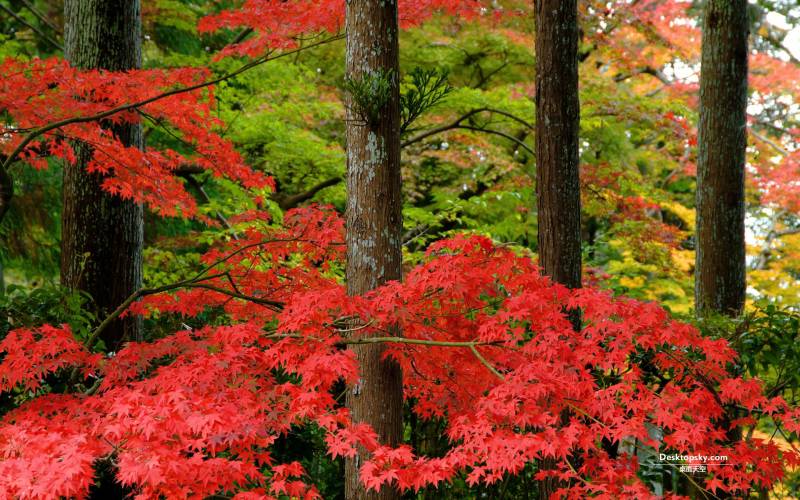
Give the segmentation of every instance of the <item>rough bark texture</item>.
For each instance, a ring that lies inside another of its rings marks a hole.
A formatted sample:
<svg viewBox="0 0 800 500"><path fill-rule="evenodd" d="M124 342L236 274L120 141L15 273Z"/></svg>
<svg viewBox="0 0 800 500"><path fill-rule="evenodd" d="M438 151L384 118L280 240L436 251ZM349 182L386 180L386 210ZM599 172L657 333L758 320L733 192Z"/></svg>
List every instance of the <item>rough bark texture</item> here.
<svg viewBox="0 0 800 500"><path fill-rule="evenodd" d="M5 215L8 211L12 199L14 195L13 178L3 166L6 160L6 156L0 154L0 222L4 219Z"/></svg>
<svg viewBox="0 0 800 500"><path fill-rule="evenodd" d="M536 151L538 218L538 248L540 264L544 272L555 281L572 288L581 287L581 235L578 143L579 125L578 65L578 25L576 0L536 0Z"/></svg>
<svg viewBox="0 0 800 500"><path fill-rule="evenodd" d="M348 96L347 109L347 261L346 272L348 293L354 295L363 294L390 280L399 280L402 276L402 197L401 192L398 57L398 31L397 0L348 0L346 4L347 62L347 77L356 82L379 74L391 80L389 97L374 123L364 119L356 104ZM348 390L347 402L355 420L369 423L376 431L384 444L397 445L402 437L402 381L400 368L395 362L382 359L384 348L378 345L353 347L359 361L361 377L359 382ZM359 481L358 469L365 458L360 455L346 463L346 499L392 499L401 497L394 489L385 487L380 493L364 491Z"/></svg>
<svg viewBox="0 0 800 500"><path fill-rule="evenodd" d="M579 166L579 143L578 44L579 35L577 0L535 0L536 47L536 154L538 217L538 246L539 260L543 273L570 288L579 288L581 284L581 236ZM560 485L552 478L539 482L540 498L549 498ZM556 469L555 459L543 459L538 466L543 470ZM580 323L580 312L572 311L571 316L577 329Z"/></svg>
<svg viewBox="0 0 800 500"><path fill-rule="evenodd" d="M63 285L89 293L94 300L99 314L109 313L141 285L143 232L143 211L141 206L106 194L101 188L102 176L85 172L85 167L92 155L91 148L83 144L75 144L77 162L64 168L61 256L61 280ZM80 68L97 68L118 71L141 67L141 17L139 0L65 0L65 56L71 65ZM108 349L115 350L123 339L135 340L140 337L140 319L130 318L116 321L102 336ZM114 134L127 145L142 147L142 131L140 125L119 125L111 128Z"/></svg>
<svg viewBox="0 0 800 500"><path fill-rule="evenodd" d="M744 193L748 56L748 33L747 0L708 0L703 26L699 137L698 142L696 277L695 296L698 316L710 311L736 316L742 311L745 298L745 243L744 224L745 210Z"/></svg>

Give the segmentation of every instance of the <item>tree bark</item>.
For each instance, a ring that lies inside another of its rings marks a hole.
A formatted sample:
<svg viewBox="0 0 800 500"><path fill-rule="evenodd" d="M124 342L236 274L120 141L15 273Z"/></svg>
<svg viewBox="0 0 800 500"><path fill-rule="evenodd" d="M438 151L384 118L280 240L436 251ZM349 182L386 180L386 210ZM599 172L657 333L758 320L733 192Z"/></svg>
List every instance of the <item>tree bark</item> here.
<svg viewBox="0 0 800 500"><path fill-rule="evenodd" d="M581 284L581 213L579 171L579 119L578 44L579 36L577 0L535 0L536 45L536 149L539 262L543 273L556 282L571 288L579 288ZM549 478L538 483L541 498L550 498L560 485L555 479ZM540 470L551 470L557 468L555 459L542 459L539 464ZM580 327L580 312L570 310L570 316L576 329ZM569 418L565 413L561 418Z"/></svg>
<svg viewBox="0 0 800 500"><path fill-rule="evenodd" d="M711 311L737 317L742 311L745 299L745 240L744 229L745 207L744 196L748 59L748 33L747 0L708 0L703 25L700 101L700 120L698 129L697 208L697 232L695 290L696 310L699 317Z"/></svg>
<svg viewBox="0 0 800 500"><path fill-rule="evenodd" d="M402 205L400 159L399 64L397 0L346 0L347 78L356 82L378 77L389 78L389 97L382 104L377 121L366 119L350 95L347 99L347 253L346 275L348 294L361 295L389 281L402 279ZM398 445L402 437L402 379L399 364L383 358L384 347L379 345L353 346L359 364L361 380L347 391L347 403L355 421L368 423L374 428L383 444ZM360 482L358 471L365 458L363 452L346 462L345 494L347 499L393 499L401 497L394 488L385 487L379 492L365 491Z"/></svg>
<svg viewBox="0 0 800 500"><path fill-rule="evenodd" d="M557 282L572 288L581 287L581 234L578 136L579 132L578 49L577 0L536 0L536 157L538 213L538 247L539 259L543 272Z"/></svg>
<svg viewBox="0 0 800 500"><path fill-rule="evenodd" d="M61 282L65 286L87 292L94 300L98 315L103 315L112 311L140 286L142 277L143 210L140 205L105 193L101 188L102 176L85 172L94 152L87 144L75 144L77 163L64 165L61 258ZM122 71L142 67L140 0L65 0L65 57L72 66L85 69L99 69ZM102 335L107 349L116 350L124 339L135 340L141 337L140 318L131 317L115 321ZM124 144L141 148L143 144L141 125L137 124L121 124L108 127Z"/></svg>

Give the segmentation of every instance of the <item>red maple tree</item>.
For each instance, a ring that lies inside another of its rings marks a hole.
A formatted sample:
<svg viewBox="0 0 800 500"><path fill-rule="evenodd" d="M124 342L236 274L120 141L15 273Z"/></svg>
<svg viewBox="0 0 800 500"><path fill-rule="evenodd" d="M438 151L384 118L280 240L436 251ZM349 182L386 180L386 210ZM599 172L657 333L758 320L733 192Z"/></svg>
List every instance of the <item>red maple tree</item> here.
<svg viewBox="0 0 800 500"><path fill-rule="evenodd" d="M637 456L609 453L602 443L633 439L655 449L684 454L728 455L733 463L715 470L705 486L715 491L743 492L754 486L768 487L783 477L784 467L800 465L799 453L753 437L732 443L725 437L731 426L751 423L759 415L792 432L800 431L800 413L780 398L765 396L759 382L728 374L736 355L726 341L705 338L692 326L676 322L658 305L617 298L593 287L571 291L542 277L534 261L481 237L460 236L431 245L426 260L411 271L403 283L393 282L363 297L349 297L332 270L343 261L343 220L329 208L315 207L287 212L282 225L270 224L268 213L243 213L235 222L246 225L239 240L218 244L204 255L205 268L193 277L163 288L139 290L113 315L167 313L195 316L211 307L222 308L235 324L180 331L150 343L130 343L111 357L91 352L104 322L81 344L64 325L14 330L0 343L0 392L22 387L35 390L48 374L68 372L73 390L64 394L44 394L5 414L0 422L0 498L85 497L99 461L113 461L117 480L143 498L193 498L228 492L238 498L319 497L299 463L276 463L269 449L294 426L320 426L331 456L350 456L362 445L372 456L360 469L364 485L376 489L387 483L408 491L448 481L465 472L469 484L490 484L519 471L532 460L555 456L560 466L551 472L566 481L559 494L570 497L654 497L640 476ZM271 181L246 166L234 149L214 131L221 125L212 117L213 96L206 71L194 69L133 71L124 73L75 70L56 60L23 62L8 59L0 67L0 107L11 115L15 127L4 127L3 151L42 169L50 155L72 161L71 140L95 145L95 158L88 169L105 173L107 191L148 204L163 215L196 216L196 207L175 173L188 164L260 189ZM420 418L445 417L450 448L443 457L425 457L408 447L381 447L369 426L353 423L331 393L336 382L357 380L359 367L346 345L378 342L391 345L387 353L403 365L405 396ZM342 20L342 1L288 2L247 0L242 8L203 21L202 29L245 27L256 30L256 37L229 48L225 53L261 57L265 49L294 47L298 33L339 30ZM134 122L144 119L167 123L190 145L194 154L126 148L99 125L101 120ZM411 25L435 11L477 15L480 4L471 1L417 0L401 3L401 17ZM564 310L582 310L584 326L576 332ZM738 421L728 419L731 406L742 412ZM650 428L661 428L663 440L653 439ZM398 325L405 337L391 336Z"/></svg>

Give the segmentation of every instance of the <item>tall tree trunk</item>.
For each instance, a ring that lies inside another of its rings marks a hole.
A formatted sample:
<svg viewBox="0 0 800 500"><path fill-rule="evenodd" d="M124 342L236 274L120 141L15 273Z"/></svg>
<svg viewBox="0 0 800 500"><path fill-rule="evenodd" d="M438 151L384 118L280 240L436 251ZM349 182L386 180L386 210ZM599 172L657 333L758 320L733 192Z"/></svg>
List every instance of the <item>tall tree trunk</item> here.
<svg viewBox="0 0 800 500"><path fill-rule="evenodd" d="M579 126L578 61L578 35L577 0L536 0L536 151L538 218L538 253L543 272L557 282L572 288L581 287L581 234L578 135Z"/></svg>
<svg viewBox="0 0 800 500"><path fill-rule="evenodd" d="M707 0L703 26L700 101L700 117L698 142L696 279L695 293L697 314L701 317L711 311L736 316L742 312L746 292L744 223L745 211L744 195L748 58L748 31L747 0Z"/></svg>
<svg viewBox="0 0 800 500"><path fill-rule="evenodd" d="M346 0L347 76L350 81L366 83L388 78L388 98L370 104L381 104L376 120L363 111L366 103L356 103L349 95L347 102L347 258L346 273L348 294L361 295L389 281L402 279L402 201L400 163L398 29L397 0ZM401 369L396 362L382 359L384 348L379 345L353 347L359 363L360 381L348 390L347 403L355 421L368 423L375 429L382 443L396 446L402 438L402 386ZM398 491L385 486L380 493L365 491L359 480L358 470L365 457L361 454L346 463L346 499L399 499Z"/></svg>
<svg viewBox="0 0 800 500"><path fill-rule="evenodd" d="M141 206L107 194L101 188L102 176L87 173L85 168L93 153L87 144L75 144L77 160L75 165L66 164L64 168L61 256L61 280L63 285L87 292L94 299L98 314L105 314L113 310L141 285L143 233L143 211ZM77 68L122 71L141 67L141 16L139 0L65 0L65 57L71 65ZM109 350L117 349L123 339L140 339L140 320L133 316L116 322L101 336ZM142 147L142 131L140 125L125 124L109 127L125 145Z"/></svg>
<svg viewBox="0 0 800 500"><path fill-rule="evenodd" d="M749 24L747 12L748 0L707 0L703 26L700 95L700 120L698 130L698 158L696 199L697 207L697 232L695 286L695 306L698 319L715 312L737 318L743 311L746 293L745 202L746 116L748 81L748 46ZM741 440L741 427L730 427L730 422L739 417L737 408L729 407L720 425L727 429L726 438L730 444ZM727 493L720 498L732 498Z"/></svg>
<svg viewBox="0 0 800 500"><path fill-rule="evenodd" d="M579 165L579 141L578 44L579 36L577 0L535 0L536 46L536 152L538 219L538 246L539 260L543 273L569 288L579 288L581 284L581 237ZM549 498L559 486L556 480L548 479L539 482L540 498ZM541 470L553 470L556 465L554 460L546 459L540 462ZM576 310L570 313L575 326L579 328L580 316Z"/></svg>

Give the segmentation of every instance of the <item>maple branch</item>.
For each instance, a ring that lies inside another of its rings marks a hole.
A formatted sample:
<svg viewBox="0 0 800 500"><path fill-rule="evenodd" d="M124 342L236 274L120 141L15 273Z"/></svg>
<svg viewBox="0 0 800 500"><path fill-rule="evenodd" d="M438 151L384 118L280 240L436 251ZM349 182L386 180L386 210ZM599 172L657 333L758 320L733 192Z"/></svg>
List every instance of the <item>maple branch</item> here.
<svg viewBox="0 0 800 500"><path fill-rule="evenodd" d="M69 125L99 121L121 112L133 110L168 97L198 90L226 81L262 64L288 56L300 51L309 49L343 39L345 34L337 34L306 46L283 52L277 55L268 54L252 61L225 75L189 86L177 88L143 100L118 106L93 115L72 117L50 123L34 129L29 132L5 160L0 164L0 196L10 192L6 187L6 183L9 182L8 168L32 141L38 137L56 129ZM11 197L0 199L0 222L5 215Z"/></svg>
<svg viewBox="0 0 800 500"><path fill-rule="evenodd" d="M691 476L691 475L685 472L682 472L678 469L680 473L684 476L703 494L704 498L708 498L708 495L715 499L719 499L720 498L698 484Z"/></svg>
<svg viewBox="0 0 800 500"><path fill-rule="evenodd" d="M786 54L791 62L796 65L800 65L800 59L797 58L792 51L789 50L783 43L783 41L777 39L773 36L769 34L763 34L759 32L759 34L762 38L768 42L776 49L781 51Z"/></svg>
<svg viewBox="0 0 800 500"><path fill-rule="evenodd" d="M485 342L483 341L443 341L409 338L393 336L387 336L383 337L368 337L356 339L345 339L335 342L334 345L341 347L352 345L382 344L387 343L441 347L454 347L469 348L478 360L494 375L502 381L505 380L504 376L477 350L477 346L496 346L500 343L496 341ZM268 336L270 338L312 339L318 341L323 341L323 339L295 334L283 334L275 333Z"/></svg>
<svg viewBox="0 0 800 500"><path fill-rule="evenodd" d="M282 302L272 300L243 294L236 291L226 290L226 289L203 283L192 283L183 285L183 288L196 288L205 289L229 296L235 298L266 306L276 310L280 310L284 307L284 303Z"/></svg>
<svg viewBox="0 0 800 500"><path fill-rule="evenodd" d="M27 0L21 0L22 3L32 14L49 27L58 35L63 35L62 30L51 21L33 5Z"/></svg>
<svg viewBox="0 0 800 500"><path fill-rule="evenodd" d="M103 379L102 377L98 377L91 387L88 388L84 393L84 395L89 396L93 395L97 392L100 387L102 383Z"/></svg>
<svg viewBox="0 0 800 500"><path fill-rule="evenodd" d="M272 197L283 211L297 207L299 204L312 198L320 191L324 189L338 184L344 180L340 175L321 182L313 186L304 192L292 195L284 196L277 192L272 195Z"/></svg>
<svg viewBox="0 0 800 500"><path fill-rule="evenodd" d="M574 467L569 461L570 460L565 460L565 462L570 470L571 470L577 479L586 485L591 487L592 486L591 482L586 479L580 475Z"/></svg>
<svg viewBox="0 0 800 500"><path fill-rule="evenodd" d="M234 45L240 43L252 33L255 31L251 28L245 28L227 45Z"/></svg>
<svg viewBox="0 0 800 500"><path fill-rule="evenodd" d="M44 40L50 44L58 50L63 50L63 47L56 41L37 27L31 24L8 7L4 4L0 2L0 9L6 12L16 20L20 23L29 28L38 34Z"/></svg>
<svg viewBox="0 0 800 500"><path fill-rule="evenodd" d="M483 127L478 127L470 125L463 125L464 121L476 115L486 112L492 114L498 114L514 120L530 130L534 129L533 125L511 113L493 108L478 108L468 112L449 124L432 129L405 141L401 145L403 148L423 140L427 138L450 130L459 129L463 129L492 134L503 137L515 143L532 154L535 154L533 150L522 141L510 135L503 132Z"/></svg>
<svg viewBox="0 0 800 500"><path fill-rule="evenodd" d="M194 277L158 287L152 288L141 288L130 295L94 329L85 342L85 345L92 345L104 330L108 328L112 322L118 318L136 301L146 296L163 293L181 288L202 288L224 294L232 297L270 307L276 310L281 310L285 304L281 302L242 294L236 290L232 291L210 285L202 282L217 278L228 278L236 289L229 272L224 272L210 275L206 274L219 265L229 260L235 256L249 249L272 243L284 243L300 241L300 238L277 238L269 240L265 240L245 245L222 257L200 270Z"/></svg>
<svg viewBox="0 0 800 500"><path fill-rule="evenodd" d="M787 236L794 235L800 233L800 227L791 227L786 229L778 230L777 227L783 217L787 215L786 211L781 210L774 213L770 219L771 228L767 233L764 239L763 245L761 249L751 265L751 269L756 270L763 270L767 266L769 258L772 252L772 243L777 239Z"/></svg>
<svg viewBox="0 0 800 500"><path fill-rule="evenodd" d="M502 381L506 381L504 377L495 367L491 365L488 361L477 349L475 344L468 346L472 352L477 359L494 375Z"/></svg>
<svg viewBox="0 0 800 500"><path fill-rule="evenodd" d="M301 241L301 238L275 238L277 239L263 240L258 242L247 244L224 256L215 261L198 272L192 280L195 280L208 272L217 266L229 260L239 254L247 250L272 243L287 243Z"/></svg>
<svg viewBox="0 0 800 500"><path fill-rule="evenodd" d="M530 154L535 155L534 149L532 149L523 142L512 136L503 132L491 129L469 126L462 125L456 128L463 129L472 131L481 132L497 135L507 139L515 143L530 153Z"/></svg>
<svg viewBox="0 0 800 500"><path fill-rule="evenodd" d="M346 339L336 342L337 345L363 345L368 344L391 343L445 347L463 347L472 348L478 345L497 345L497 342L465 341L441 341L400 337L394 336L387 336L385 337L368 337L356 339ZM299 335L298 338L306 338Z"/></svg>
<svg viewBox="0 0 800 500"><path fill-rule="evenodd" d="M130 295L94 329L85 342L85 345L91 346L95 342L102 332L110 326L112 322L120 317L134 301L146 296L162 293L187 286L194 283L224 276L224 274L217 275L211 275L201 278L197 277L158 287L152 288L141 288Z"/></svg>
<svg viewBox="0 0 800 500"><path fill-rule="evenodd" d="M748 130L754 137L768 145L774 149L778 153L783 156L788 156L790 153L785 149L767 137L761 134L756 131L752 127Z"/></svg>
<svg viewBox="0 0 800 500"><path fill-rule="evenodd" d="M478 346L501 346L499 341L443 341L392 336L383 336L381 337L368 337L353 339L343 339L335 342L334 345L342 347L349 345L361 345L390 343L431 346L436 347L459 347L472 348ZM290 333L274 333L267 335L267 338L277 338L308 339L320 342L326 340L322 338ZM497 371L493 367L492 371Z"/></svg>
<svg viewBox="0 0 800 500"><path fill-rule="evenodd" d="M198 191L205 204L211 204L211 199L204 189L201 183L193 176L186 173L184 175L186 180ZM234 240L240 240L238 235L229 222L220 211L214 210L215 216L222 225L231 232L231 235Z"/></svg>

